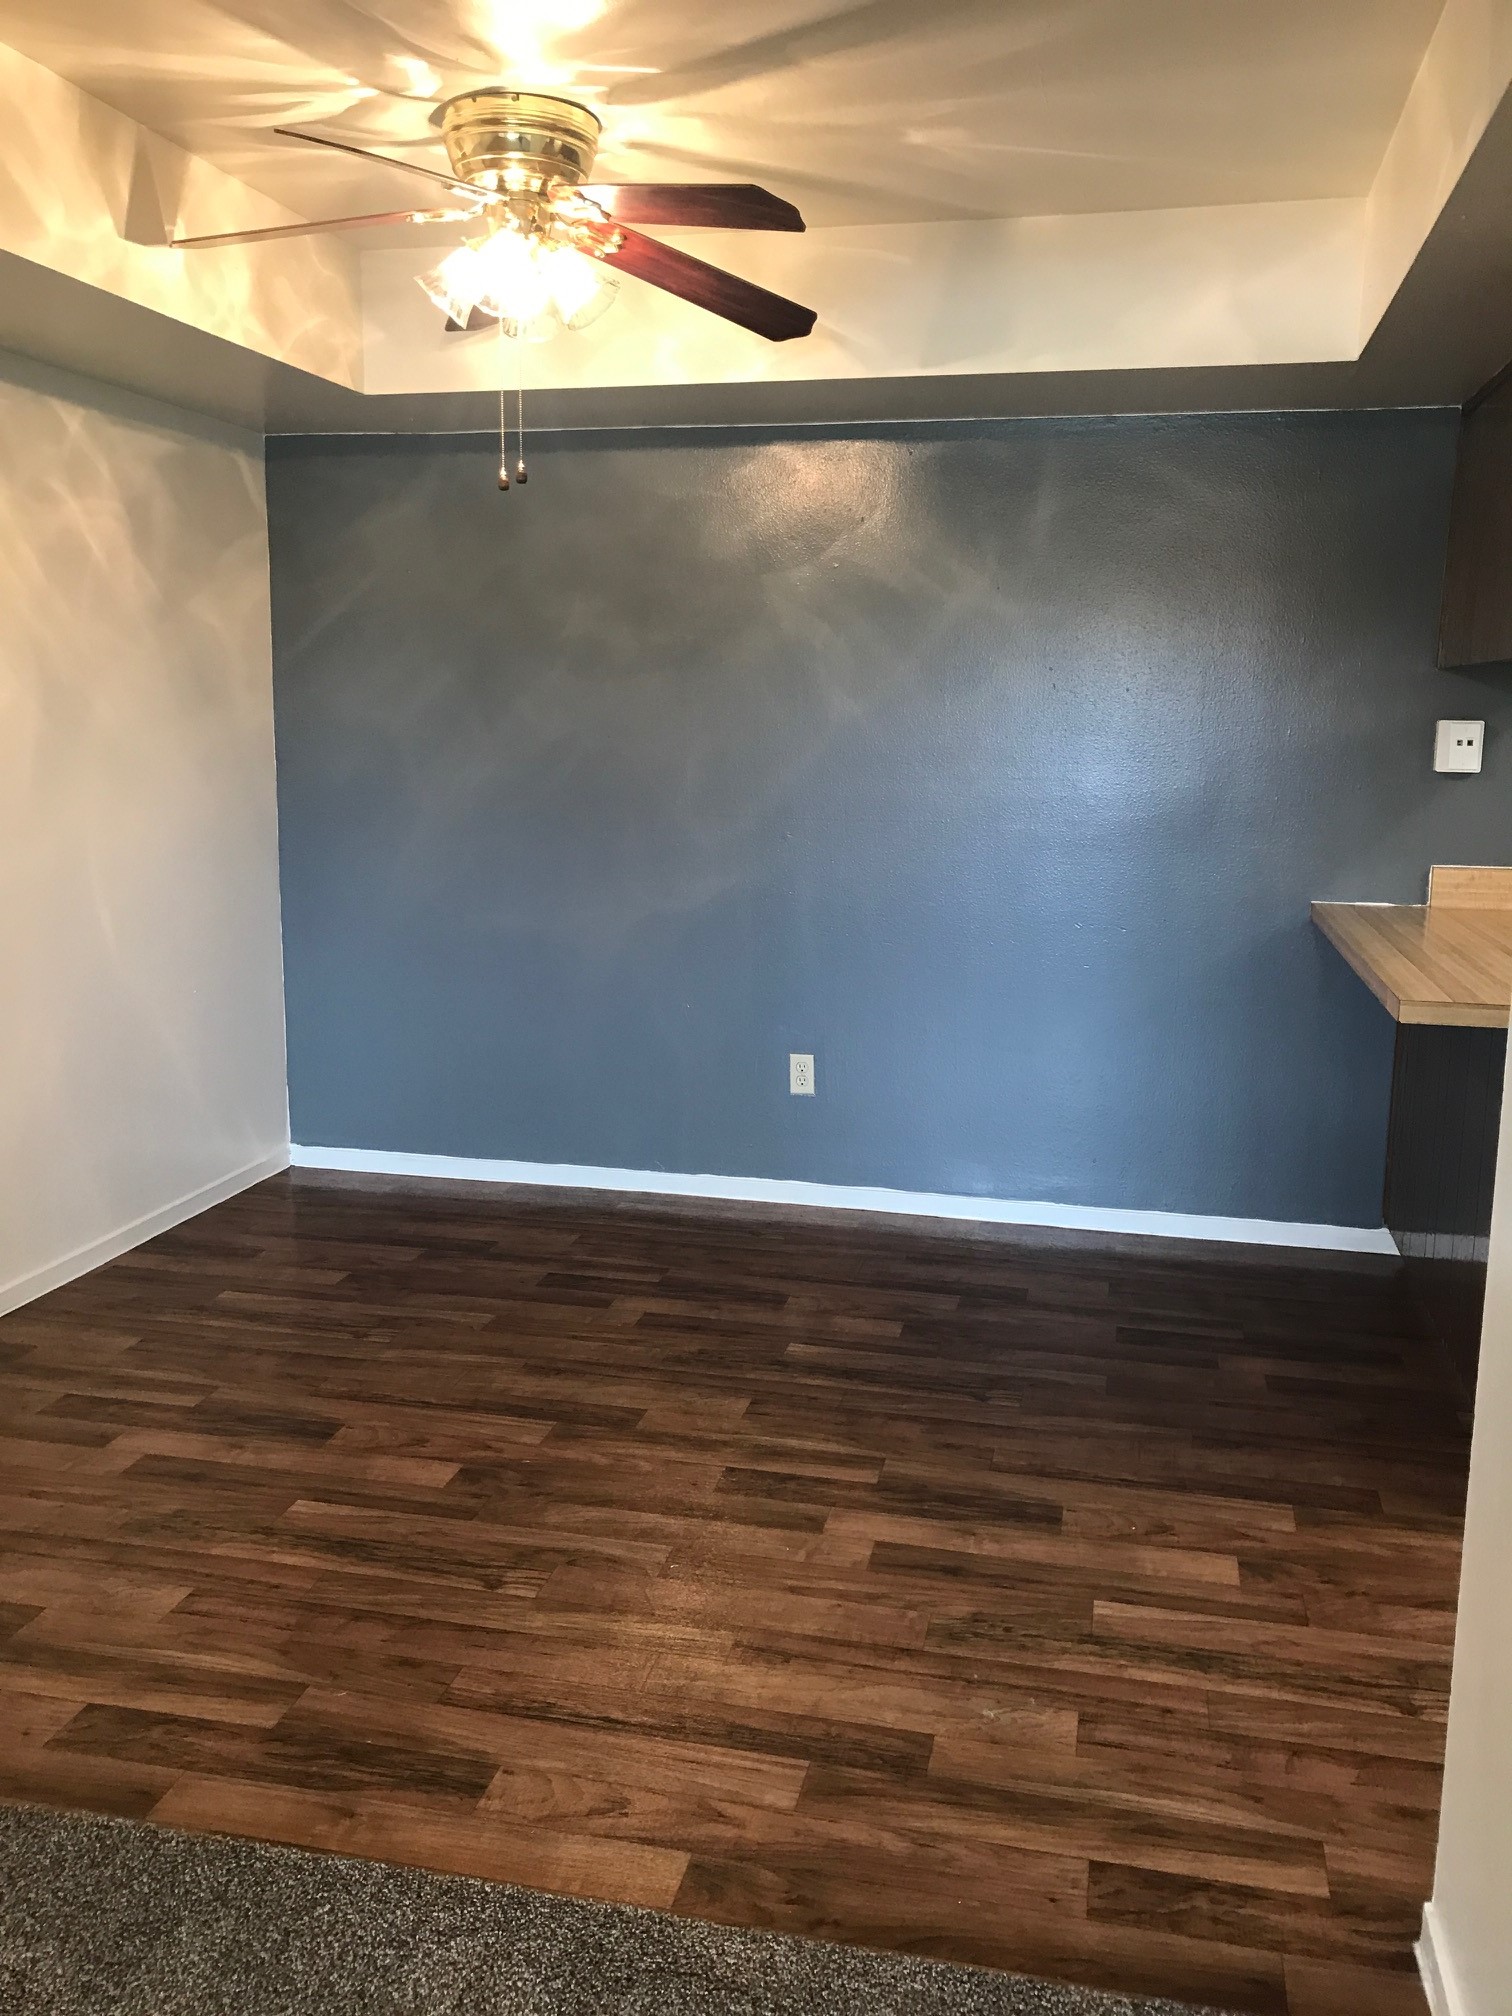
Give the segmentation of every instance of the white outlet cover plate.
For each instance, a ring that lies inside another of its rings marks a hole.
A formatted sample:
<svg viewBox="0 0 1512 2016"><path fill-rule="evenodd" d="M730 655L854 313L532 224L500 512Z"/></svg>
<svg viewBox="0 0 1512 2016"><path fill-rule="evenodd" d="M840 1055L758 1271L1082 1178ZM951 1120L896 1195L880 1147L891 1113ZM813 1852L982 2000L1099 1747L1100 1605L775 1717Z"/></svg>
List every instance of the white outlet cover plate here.
<svg viewBox="0 0 1512 2016"><path fill-rule="evenodd" d="M790 1053L790 1093L796 1096L812 1096L815 1092L815 1073L814 1056L810 1053Z"/></svg>
<svg viewBox="0 0 1512 2016"><path fill-rule="evenodd" d="M1456 774L1472 774L1481 772L1485 722L1472 720L1439 720L1436 725L1434 768L1436 772Z"/></svg>

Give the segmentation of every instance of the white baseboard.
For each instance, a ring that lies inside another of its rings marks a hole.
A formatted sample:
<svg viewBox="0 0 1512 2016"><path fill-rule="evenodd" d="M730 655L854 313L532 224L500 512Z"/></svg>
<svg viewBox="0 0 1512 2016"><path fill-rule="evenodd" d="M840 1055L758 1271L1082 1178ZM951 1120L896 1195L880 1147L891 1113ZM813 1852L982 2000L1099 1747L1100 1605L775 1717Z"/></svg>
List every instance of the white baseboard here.
<svg viewBox="0 0 1512 2016"><path fill-rule="evenodd" d="M58 1288L289 1166L288 1150L280 1150L184 1196L68 1254L57 1261L0 1286L0 1317Z"/></svg>
<svg viewBox="0 0 1512 2016"><path fill-rule="evenodd" d="M1432 2016L1472 2016L1469 2003L1463 1992L1450 1956L1443 1922L1433 1902L1424 1904L1420 1937L1415 1949L1420 1976Z"/></svg>
<svg viewBox="0 0 1512 2016"><path fill-rule="evenodd" d="M293 1167L422 1178L582 1189L866 1211L961 1221L1396 1256L1396 1247L1385 1229L1043 1203L735 1176L702 1175L297 1145L289 1151Z"/></svg>

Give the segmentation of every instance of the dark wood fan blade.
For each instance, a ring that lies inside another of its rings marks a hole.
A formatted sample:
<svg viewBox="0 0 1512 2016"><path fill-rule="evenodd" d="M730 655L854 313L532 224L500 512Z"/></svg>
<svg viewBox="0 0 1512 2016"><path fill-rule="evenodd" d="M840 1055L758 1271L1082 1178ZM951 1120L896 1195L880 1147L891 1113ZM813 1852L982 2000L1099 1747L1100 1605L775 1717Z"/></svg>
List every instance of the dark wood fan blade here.
<svg viewBox="0 0 1512 2016"><path fill-rule="evenodd" d="M298 236L412 222L440 221L434 213L399 210L201 236L174 237L168 242L173 249L194 249L271 241Z"/></svg>
<svg viewBox="0 0 1512 2016"><path fill-rule="evenodd" d="M493 192L416 163L397 159L329 136L291 128L277 127L273 130L280 136L322 146L440 184L455 193L468 195L480 204L488 204L501 200Z"/></svg>
<svg viewBox="0 0 1512 2016"><path fill-rule="evenodd" d="M803 231L806 225L798 208L756 184L597 184L584 187L581 191L618 222L637 225L787 231Z"/></svg>
<svg viewBox="0 0 1512 2016"><path fill-rule="evenodd" d="M728 272L632 230L617 226L615 234L621 241L617 248L598 254L606 265L629 274L777 343L810 334L817 319L817 313Z"/></svg>

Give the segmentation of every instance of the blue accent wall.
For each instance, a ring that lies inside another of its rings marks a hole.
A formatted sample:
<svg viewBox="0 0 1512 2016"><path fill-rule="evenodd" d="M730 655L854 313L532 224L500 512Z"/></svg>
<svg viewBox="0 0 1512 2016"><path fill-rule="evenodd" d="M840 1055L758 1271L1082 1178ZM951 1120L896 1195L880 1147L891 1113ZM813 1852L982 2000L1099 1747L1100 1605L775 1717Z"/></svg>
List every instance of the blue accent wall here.
<svg viewBox="0 0 1512 2016"><path fill-rule="evenodd" d="M534 445L530 488L501 497L484 437L295 439L268 446L291 1119L303 1143L782 1178L1295 1220L1378 1224L1393 1025L1307 922L1313 896L1419 900L1433 860L1512 861L1512 686L1433 668L1456 416L1424 413L1005 422L794 434L557 435ZM1468 782L1431 773L1432 722L1442 714L1488 719L1487 772ZM816 1052L818 1097L788 1095L787 1052Z"/></svg>

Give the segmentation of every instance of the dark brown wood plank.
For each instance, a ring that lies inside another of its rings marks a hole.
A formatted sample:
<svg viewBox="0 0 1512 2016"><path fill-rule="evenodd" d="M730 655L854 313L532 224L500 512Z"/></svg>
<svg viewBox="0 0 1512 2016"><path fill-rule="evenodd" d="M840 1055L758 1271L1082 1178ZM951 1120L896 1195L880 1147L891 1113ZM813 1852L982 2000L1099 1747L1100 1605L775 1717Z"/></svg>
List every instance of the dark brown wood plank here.
<svg viewBox="0 0 1512 2016"><path fill-rule="evenodd" d="M97 1808L1281 2016L1421 2016L1410 1948L1432 1868L1467 1451L1463 1398L1392 1263L1026 1235L305 1175L276 1179L0 1322L0 1795Z"/></svg>

